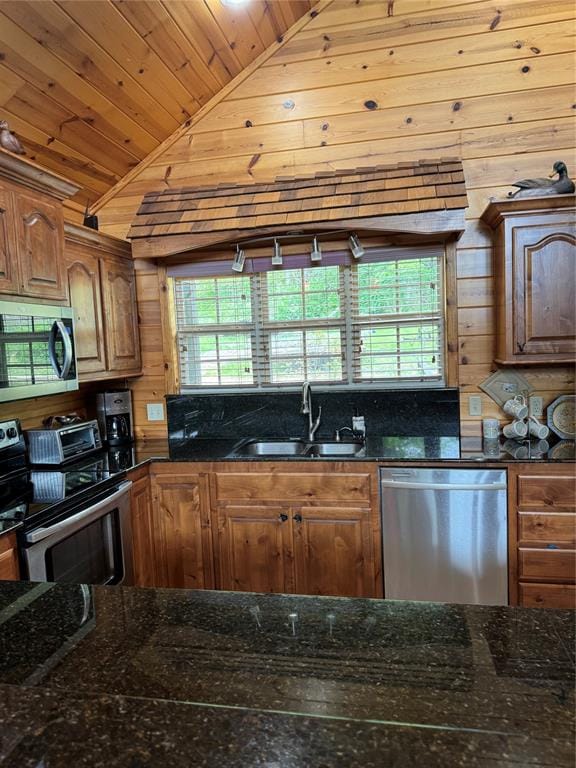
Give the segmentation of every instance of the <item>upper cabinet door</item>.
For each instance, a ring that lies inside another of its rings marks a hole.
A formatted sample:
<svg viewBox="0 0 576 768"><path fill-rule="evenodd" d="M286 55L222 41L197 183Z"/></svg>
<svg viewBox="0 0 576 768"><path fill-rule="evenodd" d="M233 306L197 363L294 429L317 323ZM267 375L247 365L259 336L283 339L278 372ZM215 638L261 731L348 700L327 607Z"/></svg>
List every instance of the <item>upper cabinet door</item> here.
<svg viewBox="0 0 576 768"><path fill-rule="evenodd" d="M14 202L12 194L7 188L0 184L0 293L18 293L18 280L16 250L16 240L13 225L13 208Z"/></svg>
<svg viewBox="0 0 576 768"><path fill-rule="evenodd" d="M141 362L135 290L135 276L132 262L116 260L101 259L101 272L104 306L106 347L109 371L140 372Z"/></svg>
<svg viewBox="0 0 576 768"><path fill-rule="evenodd" d="M77 362L79 374L101 372L106 371L103 318L100 288L99 259L84 251L76 255L70 247L67 252L66 259L70 302L74 312L74 316Z"/></svg>
<svg viewBox="0 0 576 768"><path fill-rule="evenodd" d="M517 355L562 355L573 358L576 353L575 290L576 254L576 238L568 225L563 232L561 224L514 227L513 244L513 276L515 312L514 337L513 347Z"/></svg>
<svg viewBox="0 0 576 768"><path fill-rule="evenodd" d="M576 359L576 327L574 309L574 297L576 286L576 230L574 223L576 195L552 195L543 197L515 198L491 201L480 218L494 230L495 344L495 362L499 365L528 366L555 364L572 364Z"/></svg>
<svg viewBox="0 0 576 768"><path fill-rule="evenodd" d="M17 230L22 287L21 294L29 296L57 300L67 300L66 272L63 255L63 216L61 203L51 201L45 197L15 192Z"/></svg>

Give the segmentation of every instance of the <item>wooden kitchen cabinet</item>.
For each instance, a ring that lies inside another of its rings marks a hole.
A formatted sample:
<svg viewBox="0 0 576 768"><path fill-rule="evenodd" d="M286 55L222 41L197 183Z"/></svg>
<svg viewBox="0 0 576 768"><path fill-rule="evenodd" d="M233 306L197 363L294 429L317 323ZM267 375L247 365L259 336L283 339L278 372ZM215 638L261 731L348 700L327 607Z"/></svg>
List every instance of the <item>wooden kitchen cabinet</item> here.
<svg viewBox="0 0 576 768"><path fill-rule="evenodd" d="M151 475L152 511L152 531L155 553L155 587L181 587L193 589L213 588L212 547L211 522L209 511L208 481L206 475L201 473L195 474L182 471L183 464L176 468L172 465L157 465ZM166 467L171 474L166 473Z"/></svg>
<svg viewBox="0 0 576 768"><path fill-rule="evenodd" d="M143 475L133 480L130 499L133 548L134 586L151 587L156 585L156 559L154 539L151 490L149 474L147 466Z"/></svg>
<svg viewBox="0 0 576 768"><path fill-rule="evenodd" d="M324 595L382 597L381 568L376 566L380 559L379 515L376 466L367 464L331 462L319 469L318 465L267 463L253 464L219 464L211 476L211 501L215 526L216 584L222 588Z"/></svg>
<svg viewBox="0 0 576 768"><path fill-rule="evenodd" d="M20 576L17 545L15 533L11 532L0 536L0 580L18 580Z"/></svg>
<svg viewBox="0 0 576 768"><path fill-rule="evenodd" d="M97 257L68 246L66 252L66 264L71 306L74 308L74 316L77 362L79 374L106 372L106 359L104 341L104 330L100 284L100 261Z"/></svg>
<svg viewBox="0 0 576 768"><path fill-rule="evenodd" d="M137 314L134 266L131 261L105 258L100 262L102 291L105 316L105 335L107 355L107 367L109 372L121 374L140 372L141 366L140 345Z"/></svg>
<svg viewBox="0 0 576 768"><path fill-rule="evenodd" d="M16 236L13 215L13 198L10 189L0 182L0 293L17 293L19 288L18 267L16 245Z"/></svg>
<svg viewBox="0 0 576 768"><path fill-rule="evenodd" d="M374 551L369 507L350 508L346 507L318 507L302 506L292 510L294 546L295 592L299 594L309 594L366 597L374 597Z"/></svg>
<svg viewBox="0 0 576 768"><path fill-rule="evenodd" d="M481 218L495 230L494 251L494 267L496 298L496 343L495 362L502 365L567 364L576 361L576 317L574 309L574 299L576 287L576 236L574 195L560 195L548 197L515 199L491 202Z"/></svg>
<svg viewBox="0 0 576 768"><path fill-rule="evenodd" d="M69 299L63 255L64 238L62 201L79 190L77 186L29 161L0 149L0 293L25 297L40 301L65 302Z"/></svg>
<svg viewBox="0 0 576 768"><path fill-rule="evenodd" d="M141 374L141 361L134 270L129 243L78 225L65 223L65 257L71 304L74 310L78 367L81 381L107 379Z"/></svg>
<svg viewBox="0 0 576 768"><path fill-rule="evenodd" d="M61 203L37 194L14 192L17 233L17 248L21 279L21 295L58 301L68 299L65 265L63 261L63 212Z"/></svg>
<svg viewBox="0 0 576 768"><path fill-rule="evenodd" d="M559 607L576 607L576 465L569 463L555 465L537 464L510 465L508 472L508 505L510 540L510 603L526 606Z"/></svg>
<svg viewBox="0 0 576 768"><path fill-rule="evenodd" d="M217 538L219 570L219 585L222 590L287 593L294 591L293 557L292 552L292 529L290 523L290 510L282 505L267 506L255 504L250 506L220 506L217 511Z"/></svg>

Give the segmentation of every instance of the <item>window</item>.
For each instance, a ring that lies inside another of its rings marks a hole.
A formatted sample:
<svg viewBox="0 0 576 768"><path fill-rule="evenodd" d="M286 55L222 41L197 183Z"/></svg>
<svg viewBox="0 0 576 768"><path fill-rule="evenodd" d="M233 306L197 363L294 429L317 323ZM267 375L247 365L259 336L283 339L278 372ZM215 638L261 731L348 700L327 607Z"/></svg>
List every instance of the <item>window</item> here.
<svg viewBox="0 0 576 768"><path fill-rule="evenodd" d="M268 258L246 260L245 272L235 276L228 263L215 262L172 268L181 386L182 392L226 387L236 389L276 389L299 386L304 380L343 387L367 384L386 386L442 385L444 380L443 250L436 248L392 248L368 251L361 261L353 262L339 254L326 254L321 265L310 266L309 258L302 256L285 258L283 267L272 269Z"/></svg>

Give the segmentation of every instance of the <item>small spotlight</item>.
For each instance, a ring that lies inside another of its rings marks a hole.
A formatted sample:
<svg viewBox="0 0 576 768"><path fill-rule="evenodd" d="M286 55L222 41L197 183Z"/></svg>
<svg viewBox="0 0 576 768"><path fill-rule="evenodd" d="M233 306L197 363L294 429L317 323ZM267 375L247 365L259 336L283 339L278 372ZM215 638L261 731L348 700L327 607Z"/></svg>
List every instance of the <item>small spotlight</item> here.
<svg viewBox="0 0 576 768"><path fill-rule="evenodd" d="M282 265L283 262L282 257L282 252L280 243L274 238L274 252L272 258L272 265L277 266Z"/></svg>
<svg viewBox="0 0 576 768"><path fill-rule="evenodd" d="M232 270L239 272L243 272L244 268L245 258L245 254L244 250L237 245L236 247L236 251L232 265Z"/></svg>
<svg viewBox="0 0 576 768"><path fill-rule="evenodd" d="M365 250L356 234L351 234L348 240L350 249L354 258L358 259L365 255Z"/></svg>
<svg viewBox="0 0 576 768"><path fill-rule="evenodd" d="M315 235L313 242L310 256L312 262L320 262L322 258L322 255L319 243L317 238Z"/></svg>

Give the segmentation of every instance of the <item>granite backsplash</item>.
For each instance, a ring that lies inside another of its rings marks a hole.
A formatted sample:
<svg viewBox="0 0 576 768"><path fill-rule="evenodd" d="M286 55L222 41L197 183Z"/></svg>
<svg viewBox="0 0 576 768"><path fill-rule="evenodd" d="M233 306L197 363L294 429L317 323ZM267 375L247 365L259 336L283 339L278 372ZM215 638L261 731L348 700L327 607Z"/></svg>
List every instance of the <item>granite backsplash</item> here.
<svg viewBox="0 0 576 768"><path fill-rule="evenodd" d="M313 413L316 418L318 407L322 406L322 418L316 437L332 438L336 429L351 425L353 415L364 416L368 436L459 436L460 426L458 388L441 389L383 390L342 391L338 392L313 389ZM301 413L301 393L284 393L209 394L201 395L167 395L168 430L171 441L193 437L236 439L251 437L305 437L309 418Z"/></svg>

